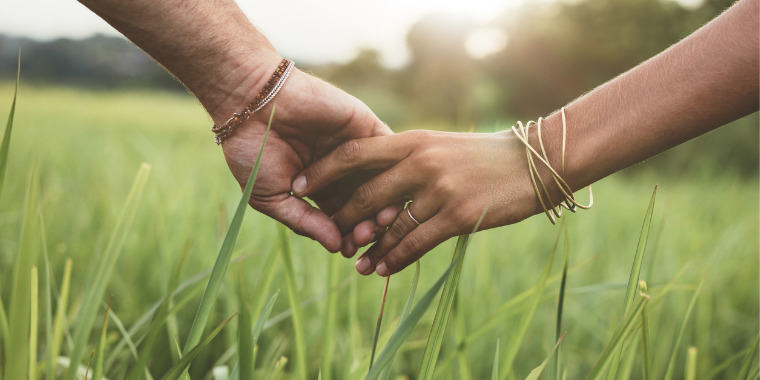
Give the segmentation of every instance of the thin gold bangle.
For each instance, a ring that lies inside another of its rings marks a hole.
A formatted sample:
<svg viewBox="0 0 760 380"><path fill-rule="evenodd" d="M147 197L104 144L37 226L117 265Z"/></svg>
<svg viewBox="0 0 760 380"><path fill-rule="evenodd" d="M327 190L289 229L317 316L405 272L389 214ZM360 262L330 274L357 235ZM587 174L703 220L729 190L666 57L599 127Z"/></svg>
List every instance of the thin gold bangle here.
<svg viewBox="0 0 760 380"><path fill-rule="evenodd" d="M549 163L549 159L543 142L541 130L543 118L539 118L537 122L530 121L524 125L518 121L516 126L512 126L511 128L515 135L526 147L526 153L532 185L542 208L552 224L556 224L556 219L562 216L562 207L574 213L577 208L588 209L592 207L593 203L593 194L590 186L588 187L589 193L589 205L582 205L576 201L571 188L562 177ZM552 200L546 185L540 175L534 157L546 167L548 168L554 181L562 193L563 198L556 206ZM566 145L567 123L565 108L561 107L562 121L562 138L561 161L561 169L563 176L565 173L565 159ZM535 125L537 129L540 153L528 143L530 127Z"/></svg>

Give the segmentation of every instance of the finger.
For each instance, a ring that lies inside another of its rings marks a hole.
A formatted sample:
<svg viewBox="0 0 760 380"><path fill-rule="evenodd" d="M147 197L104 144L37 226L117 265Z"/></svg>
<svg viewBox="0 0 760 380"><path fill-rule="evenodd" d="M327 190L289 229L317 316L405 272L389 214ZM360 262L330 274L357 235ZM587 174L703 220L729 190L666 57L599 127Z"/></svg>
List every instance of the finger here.
<svg viewBox="0 0 760 380"><path fill-rule="evenodd" d="M389 227L395 219L399 213L404 207L404 203L398 203L387 207L381 210L377 213L376 218L377 224L381 227Z"/></svg>
<svg viewBox="0 0 760 380"><path fill-rule="evenodd" d="M389 276L400 271L406 267L419 259L426 253L456 234L451 226L451 221L440 214L437 215L413 230L403 238L401 242L392 249L383 257L378 262L376 269L377 274L384 277Z"/></svg>
<svg viewBox="0 0 760 380"><path fill-rule="evenodd" d="M341 247L342 238L340 232L334 222L322 211L312 206L304 200L294 196L288 195L280 199L263 199L253 196L249 202L251 206L265 214L279 221L291 229L297 234L309 237L317 241L326 249L331 252L337 252Z"/></svg>
<svg viewBox="0 0 760 380"><path fill-rule="evenodd" d="M360 257L356 264L356 268L359 273L366 275L371 274L379 261L386 256L387 253L398 245L407 235L420 226L418 223L424 223L424 221L429 219L437 212L437 208L433 208L428 205L428 207L417 206L413 208L408 207L404 211L400 212L396 219L393 223L378 241ZM409 206L415 205L415 203L411 203Z"/></svg>
<svg viewBox="0 0 760 380"><path fill-rule="evenodd" d="M363 247L375 241L395 219L401 209L403 209L403 203L400 203L388 206L378 212L374 220L367 220L363 221L356 226L353 231L353 240L357 247Z"/></svg>
<svg viewBox="0 0 760 380"><path fill-rule="evenodd" d="M372 220L365 220L358 224L353 230L351 235L353 243L358 247L363 247L375 240L377 236L380 229L376 221Z"/></svg>
<svg viewBox="0 0 760 380"><path fill-rule="evenodd" d="M357 245L354 242L353 238L350 234L343 236L341 249L341 253L344 257L348 258L353 257L356 253L358 249Z"/></svg>
<svg viewBox="0 0 760 380"><path fill-rule="evenodd" d="M410 142L405 139L399 139L395 135L349 140L338 147L324 157L312 164L298 175L292 183L292 192L301 197L306 196L324 187L357 170L364 170L386 168L405 158L411 150Z"/></svg>
<svg viewBox="0 0 760 380"><path fill-rule="evenodd" d="M419 186L420 176L403 177L404 173L410 173L414 171L406 170L407 164L401 163L395 167L380 174L357 187L353 195L346 203L332 218L338 227L344 231L352 228L362 221L374 217L376 213L390 204L394 204L410 199Z"/></svg>

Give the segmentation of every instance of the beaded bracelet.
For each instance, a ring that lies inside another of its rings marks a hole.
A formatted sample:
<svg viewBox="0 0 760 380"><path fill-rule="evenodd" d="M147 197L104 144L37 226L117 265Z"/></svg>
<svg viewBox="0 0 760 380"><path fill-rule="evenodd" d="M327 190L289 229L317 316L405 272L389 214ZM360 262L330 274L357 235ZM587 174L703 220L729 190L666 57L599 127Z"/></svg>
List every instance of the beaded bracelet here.
<svg viewBox="0 0 760 380"><path fill-rule="evenodd" d="M590 185L588 188L590 201L588 205L582 205L576 202L572 189L556 170L549 163L549 159L542 140L541 129L543 118L539 117L538 122L533 121L529 121L524 127L522 122L517 122L518 127L512 126L512 130L518 139L525 145L530 174L532 183L540 204L552 224L556 224L556 219L562 216L562 207L574 213L576 208L587 209L591 208L593 204L593 196ZM534 157L549 169L553 179L562 193L563 198L556 206L552 200L549 192L538 171ZM563 106L561 109L562 119L562 136L561 169L563 175L564 170L566 139L566 133L567 127L565 110ZM529 130L534 124L537 128L537 131L541 155L528 143Z"/></svg>
<svg viewBox="0 0 760 380"><path fill-rule="evenodd" d="M287 80L294 66L294 62L285 57L280 63L270 79L250 104L249 104L239 113L234 113L232 117L221 126L213 125L211 130L215 135L215 141L218 146L228 137L231 136L235 129L248 119L254 113L258 111L274 98Z"/></svg>

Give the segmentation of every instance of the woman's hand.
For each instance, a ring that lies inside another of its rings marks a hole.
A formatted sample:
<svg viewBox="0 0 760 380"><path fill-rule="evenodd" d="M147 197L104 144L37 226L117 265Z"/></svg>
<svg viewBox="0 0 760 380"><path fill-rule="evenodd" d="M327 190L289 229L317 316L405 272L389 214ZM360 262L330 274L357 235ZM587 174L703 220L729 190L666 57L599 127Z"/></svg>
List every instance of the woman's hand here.
<svg viewBox="0 0 760 380"><path fill-rule="evenodd" d="M359 272L366 275L375 271L382 276L388 276L401 270L450 237L472 232L479 218L485 213L480 229L486 229L518 222L540 211L529 175L524 147L511 132L484 134L472 134L423 131L411 131L389 136L348 141L306 169L296 180L306 185L293 190L297 196L309 196L323 190L332 183L359 171L384 171L357 188L352 197L332 218L340 228L350 228L371 217L390 204L411 200L406 210L402 211L376 243L357 260L356 267Z"/></svg>
<svg viewBox="0 0 760 380"><path fill-rule="evenodd" d="M255 209L281 222L298 234L307 236L319 242L332 253L341 250L348 257L353 256L357 249L350 232L344 238L330 216L339 210L350 197L356 187L369 177L360 173L350 178L340 179L308 194L320 208L315 208L303 199L291 195L291 184L296 175L306 167L344 142L351 139L393 134L389 128L376 117L367 106L357 99L321 80L294 69L284 86L273 101L240 126L222 145L226 160L232 173L243 188L253 167L264 136L272 108L276 105L270 134L266 144L257 179L249 203ZM395 218L398 208L391 207L383 213L386 220ZM371 219L363 224L366 228L375 229L376 225L372 216L368 215ZM363 239L359 245L369 244L369 239Z"/></svg>

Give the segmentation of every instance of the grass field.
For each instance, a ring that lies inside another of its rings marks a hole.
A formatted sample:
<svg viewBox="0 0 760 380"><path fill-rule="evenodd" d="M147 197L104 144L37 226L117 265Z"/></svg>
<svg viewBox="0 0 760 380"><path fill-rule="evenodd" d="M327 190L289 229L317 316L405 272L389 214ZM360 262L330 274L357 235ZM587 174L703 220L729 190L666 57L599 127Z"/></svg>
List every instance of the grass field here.
<svg viewBox="0 0 760 380"><path fill-rule="evenodd" d="M29 254L40 269L40 289L46 289L43 253L47 250L53 281L52 309L39 300L38 375L45 373L47 329L43 316L55 313L66 259L73 263L66 321L72 336L99 256L106 248L141 162L153 166L113 273L108 277L104 305L112 294L111 315L105 336L105 377L121 380L136 360L122 342L119 321L127 330L171 289L170 277L183 251L189 252L179 281L212 268L241 193L226 167L220 149L213 144L209 118L190 96L150 92L91 92L65 88L24 86L20 90L6 177L0 200L0 296L9 315L14 262ZM744 373L745 357L759 333L758 255L758 178L718 173L707 177L696 167L674 175L657 175L655 170L613 176L594 185L595 208L567 217L569 263L562 330L568 332L560 346L566 379L586 378L620 321L626 287L652 190L659 184L652 225L640 276L648 285L653 380L662 378L674 352L674 378L688 378L687 363L691 359L698 378L735 379ZM452 314L438 360L435 379L490 379L498 340L501 357L517 336L530 299L520 295L537 284L560 231L539 215L517 225L477 233L471 237ZM316 379L321 368L323 379L364 378L384 282L378 276L362 277L353 270L354 261L327 253L309 239L289 235L302 324L307 378ZM252 306L254 324L265 301L280 289L269 322L259 338L255 363L258 379L279 371L282 378L299 378L293 323L284 266L277 253L283 248L276 223L249 209L243 223L231 265L208 323L212 327L239 310L238 279ZM500 377L522 379L545 359L554 345L557 297L563 250L555 258L545 292L529 322L512 367L500 367ZM161 330L148 369L156 380L177 360L175 337L182 346L198 305L203 282L175 298L175 306ZM189 372L193 379L220 378L237 363L237 320L225 328L194 361ZM435 312L430 308L397 354L392 375L416 378ZM387 339L402 311L414 273L412 266L391 279L381 336ZM454 248L454 238L423 257L417 297L425 292L449 265ZM24 222L27 190L33 178L38 181L37 200L42 223ZM627 341L635 348L621 362L621 373L630 365L630 378L643 378L638 336ZM82 364L97 348L105 309L99 309ZM0 85L0 115L5 115L12 101L13 85ZM675 345L691 299L703 279L704 283L685 326L680 344ZM0 367L9 366L9 337L0 335ZM61 356L70 353L74 338L64 333ZM146 333L143 328L130 337L137 340ZM749 374L757 374L757 360L753 361Z"/></svg>

